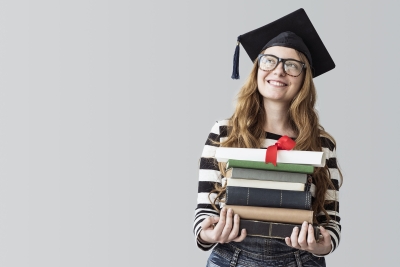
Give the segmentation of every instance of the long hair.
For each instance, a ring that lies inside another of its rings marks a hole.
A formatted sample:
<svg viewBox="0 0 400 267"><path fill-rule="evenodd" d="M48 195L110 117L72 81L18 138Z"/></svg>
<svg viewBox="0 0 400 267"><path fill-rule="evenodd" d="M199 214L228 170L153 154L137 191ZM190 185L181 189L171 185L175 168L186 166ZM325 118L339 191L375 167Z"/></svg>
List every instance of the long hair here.
<svg viewBox="0 0 400 267"><path fill-rule="evenodd" d="M257 83L258 63L255 59L251 73L239 92L237 98L236 108L229 120L228 135L224 141L218 144L222 147L255 148L261 148L265 137L264 123L266 119L263 97L259 92ZM316 92L312 77L312 72L307 58L301 53L297 51L300 58L306 64L303 84L299 91L291 102L288 111L288 119L291 127L297 136L295 150L318 151L322 151L321 136L328 138L336 145L334 138L324 130L324 129L319 123L318 115L315 109L316 96ZM313 182L316 186L315 199L312 206L315 215L323 211L327 220L331 219L324 207L326 201L325 196L328 189L335 189L330 177L330 173L327 166L323 167L316 167L312 176ZM212 203L213 207L217 210L216 201L223 201L226 189L226 185L219 186L217 183L214 190L210 193L217 193L217 197ZM226 165L223 163L219 163L219 169L224 177L226 176ZM340 178L342 183L342 176L339 169ZM313 221L316 222L315 216Z"/></svg>

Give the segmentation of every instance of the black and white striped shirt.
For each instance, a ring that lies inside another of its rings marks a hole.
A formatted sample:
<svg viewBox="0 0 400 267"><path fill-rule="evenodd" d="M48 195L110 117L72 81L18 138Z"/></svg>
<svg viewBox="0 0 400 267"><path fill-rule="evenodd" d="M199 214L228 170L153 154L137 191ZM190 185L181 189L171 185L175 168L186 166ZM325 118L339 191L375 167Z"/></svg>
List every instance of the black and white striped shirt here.
<svg viewBox="0 0 400 267"><path fill-rule="evenodd" d="M195 211L194 228L194 233L196 238L197 246L201 249L207 251L217 244L210 244L201 242L198 238L201 228L201 222L206 218L210 216L219 216L218 212L214 210L210 203L209 197L210 191L214 189L214 183L222 184L226 178L221 177L217 162L215 158L215 152L218 145L214 144L210 140L221 142L225 140L227 135L228 120L222 120L216 122L212 128L203 149L199 164L199 181L198 188L197 207ZM331 219L328 223L323 212L317 214L317 219L319 223L327 223L324 227L330 233L332 242L332 249L330 253L336 249L340 240L341 229L339 211L339 181L340 177L337 164L335 147L332 141L325 137L321 137L322 150L325 152L327 160L326 163L330 172L332 182L336 190L328 190L326 194L326 199L332 202L324 206L327 212L330 215ZM262 148L266 148L272 145L282 136L267 132ZM213 193L210 197L213 201L217 194ZM315 190L311 190L312 195ZM221 208L224 203L220 203ZM316 185L311 186L315 188Z"/></svg>

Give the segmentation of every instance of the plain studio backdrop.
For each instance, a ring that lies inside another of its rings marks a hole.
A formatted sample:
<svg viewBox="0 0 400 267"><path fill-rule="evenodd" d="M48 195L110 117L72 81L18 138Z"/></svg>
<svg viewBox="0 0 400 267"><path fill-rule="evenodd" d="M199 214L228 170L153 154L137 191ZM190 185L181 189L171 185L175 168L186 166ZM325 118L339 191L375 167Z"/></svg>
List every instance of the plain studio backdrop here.
<svg viewBox="0 0 400 267"><path fill-rule="evenodd" d="M153 1L92 0L68 1L38 0L34 1L0 1L0 267L135 266L204 266L210 252L203 252L196 247L192 231L192 225L197 193L198 160L210 129L216 120L227 118L232 114L236 95L250 71L251 62L242 48L240 59L240 80L231 80L232 62L237 36L264 25L300 8L304 8L336 64L335 69L315 79L318 96L317 104L321 124L336 138L338 160L345 178L340 193L340 211L343 227L341 244L333 254L326 257L328 266L391 266L398 261L397 251L399 236L397 201L400 183L398 175L399 115L400 40L397 33L399 4L394 1Z"/></svg>

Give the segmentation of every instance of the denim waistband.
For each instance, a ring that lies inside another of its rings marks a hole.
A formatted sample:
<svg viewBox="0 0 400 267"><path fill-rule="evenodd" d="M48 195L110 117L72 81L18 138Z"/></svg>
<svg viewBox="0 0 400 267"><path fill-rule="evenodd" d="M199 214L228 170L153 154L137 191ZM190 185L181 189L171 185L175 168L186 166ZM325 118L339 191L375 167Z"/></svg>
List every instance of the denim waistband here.
<svg viewBox="0 0 400 267"><path fill-rule="evenodd" d="M239 249L241 254L253 259L260 260L275 260L292 258L296 257L300 257L304 260L308 260L308 257L312 257L309 252L300 250L287 246L284 240L278 239L260 237L248 236L241 242L232 242L225 244L218 244L215 249L216 254L217 253L222 257L226 256Z"/></svg>

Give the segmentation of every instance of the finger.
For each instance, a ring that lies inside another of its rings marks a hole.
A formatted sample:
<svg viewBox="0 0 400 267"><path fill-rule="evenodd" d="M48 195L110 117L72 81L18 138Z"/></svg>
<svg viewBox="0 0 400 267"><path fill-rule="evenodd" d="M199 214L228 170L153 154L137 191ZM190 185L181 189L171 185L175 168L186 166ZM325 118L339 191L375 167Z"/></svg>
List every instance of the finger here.
<svg viewBox="0 0 400 267"><path fill-rule="evenodd" d="M230 241L237 238L238 237L240 222L240 218L238 214L235 214L233 217L233 226L229 235L228 240L229 241Z"/></svg>
<svg viewBox="0 0 400 267"><path fill-rule="evenodd" d="M323 238L323 243L326 244L331 244L331 237L329 233L324 227L320 226L320 231Z"/></svg>
<svg viewBox="0 0 400 267"><path fill-rule="evenodd" d="M247 235L247 233L246 229L242 229L240 236L239 236L236 238L231 241L237 242L240 242L244 240Z"/></svg>
<svg viewBox="0 0 400 267"><path fill-rule="evenodd" d="M220 215L218 223L216 224L214 228L214 232L216 236L220 236L224 228L226 220L226 208L222 208L220 212Z"/></svg>
<svg viewBox="0 0 400 267"><path fill-rule="evenodd" d="M315 237L314 233L314 229L312 225L310 224L309 223L308 229L307 240L308 246L310 249L314 249L315 248L317 243Z"/></svg>
<svg viewBox="0 0 400 267"><path fill-rule="evenodd" d="M300 249L301 248L299 244L298 243L298 239L299 229L296 225L296 228L295 226L290 237L290 242L291 240L292 247Z"/></svg>
<svg viewBox="0 0 400 267"><path fill-rule="evenodd" d="M308 244L307 243L308 223L306 221L302 224L300 233L298 237L298 243L302 249L307 248Z"/></svg>
<svg viewBox="0 0 400 267"><path fill-rule="evenodd" d="M291 240L288 236L287 238L286 236L285 241L288 246L292 246L291 241Z"/></svg>
<svg viewBox="0 0 400 267"><path fill-rule="evenodd" d="M227 242L233 226L233 210L230 208L229 208L226 215L226 220L225 225L221 234L221 241L219 242Z"/></svg>
<svg viewBox="0 0 400 267"><path fill-rule="evenodd" d="M218 223L219 219L219 217L215 216L211 216L207 218L201 223L201 227L203 230L214 229L214 224Z"/></svg>
<svg viewBox="0 0 400 267"><path fill-rule="evenodd" d="M210 217L209 217L204 220L203 221L201 225L202 230L200 232L200 238L204 241L208 242L213 243L217 242L215 233L213 232L214 230L214 224L218 222L220 217L212 216Z"/></svg>

